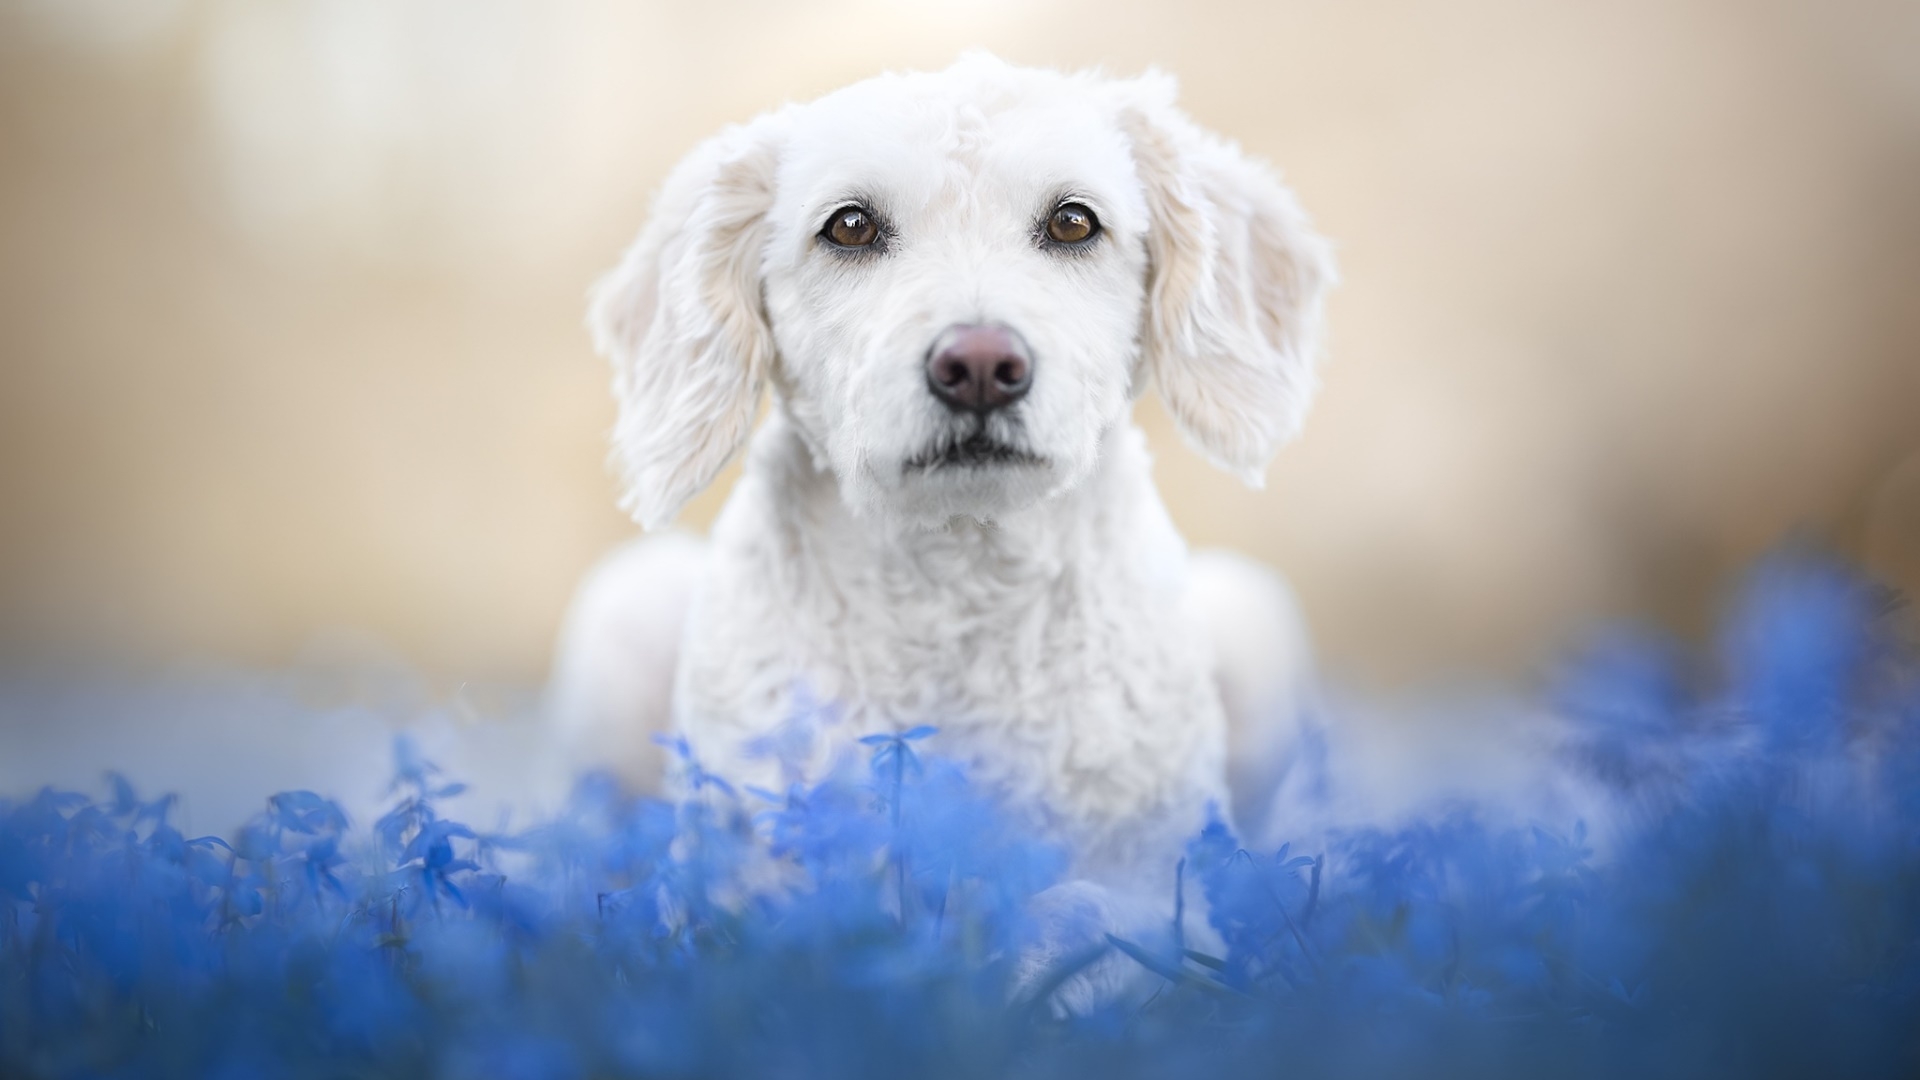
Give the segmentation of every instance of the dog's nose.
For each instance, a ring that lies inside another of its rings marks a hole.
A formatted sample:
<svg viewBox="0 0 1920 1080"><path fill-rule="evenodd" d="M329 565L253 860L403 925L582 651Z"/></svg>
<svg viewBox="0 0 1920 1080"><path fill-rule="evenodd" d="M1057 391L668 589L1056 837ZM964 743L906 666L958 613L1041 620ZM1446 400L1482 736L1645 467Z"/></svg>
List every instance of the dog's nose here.
<svg viewBox="0 0 1920 1080"><path fill-rule="evenodd" d="M1001 325L952 325L938 336L929 352L926 366L929 385L935 396L953 410L984 413L1010 405L1025 396L1031 384L1032 360L1027 346L1017 333Z"/></svg>

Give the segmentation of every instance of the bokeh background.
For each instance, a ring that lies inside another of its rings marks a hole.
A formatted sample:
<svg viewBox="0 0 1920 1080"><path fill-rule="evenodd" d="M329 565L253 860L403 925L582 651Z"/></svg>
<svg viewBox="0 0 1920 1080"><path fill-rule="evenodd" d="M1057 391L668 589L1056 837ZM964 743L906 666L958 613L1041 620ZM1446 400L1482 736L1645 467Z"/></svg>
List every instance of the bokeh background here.
<svg viewBox="0 0 1920 1080"><path fill-rule="evenodd" d="M650 192L680 155L719 126L889 68L941 66L969 46L1033 64L1173 71L1196 118L1281 166L1338 251L1346 279L1333 302L1325 392L1306 432L1256 493L1208 470L1143 406L1171 511L1196 544L1230 544L1277 564L1295 581L1331 668L1379 684L1532 670L1598 619L1637 616L1695 633L1746 563L1790 534L1834 545L1908 588L1920 584L1920 11L1910 0L1453 0L821 2L517 3L483 0L0 0L0 641L7 657L278 666L317 656L380 656L441 678L537 682L572 583L597 555L633 530L617 513L602 442L613 415L605 371L580 329L585 289L642 223ZM686 516L701 527L724 498L724 483Z"/></svg>

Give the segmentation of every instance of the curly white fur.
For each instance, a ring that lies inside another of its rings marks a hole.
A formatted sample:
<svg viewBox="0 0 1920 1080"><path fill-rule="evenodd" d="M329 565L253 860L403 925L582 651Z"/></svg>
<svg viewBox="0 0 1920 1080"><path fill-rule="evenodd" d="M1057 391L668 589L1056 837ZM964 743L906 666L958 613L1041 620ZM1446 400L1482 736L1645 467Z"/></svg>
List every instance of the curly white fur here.
<svg viewBox="0 0 1920 1080"><path fill-rule="evenodd" d="M598 346L613 360L621 416L613 438L630 509L649 530L663 526L746 443L764 384L774 402L707 548L653 539L620 554L582 590L556 667L559 709L592 756L645 772L648 739L669 716L708 769L778 790L793 769L821 770L857 736L931 722L942 730L934 750L966 759L1082 851L1082 876L1120 882L1147 866L1157 889L1183 838L1230 805L1224 687L1235 708L1235 741L1269 756L1299 691L1305 647L1281 583L1246 561L1202 562L1202 589L1151 481L1149 456L1128 415L1134 397L1155 386L1184 434L1211 460L1256 485L1272 452L1296 431L1314 390L1323 294L1333 278L1328 250L1276 176L1179 113L1169 78L1125 80L1020 69L977 55L938 73L882 76L726 131L694 151L670 176L638 241L596 291L590 318ZM959 323L1004 323L1025 338L1035 359L1030 393L982 421L949 413L929 392L923 362L935 335ZM926 470L906 464L974 422L1027 460ZM856 202L885 222L884 243L852 257L818 237L829 214ZM748 751L816 702L835 718L798 763ZM1038 240L1048 213L1068 198L1093 208L1103 232L1086 248L1063 252ZM670 693L660 651L679 642Z"/></svg>

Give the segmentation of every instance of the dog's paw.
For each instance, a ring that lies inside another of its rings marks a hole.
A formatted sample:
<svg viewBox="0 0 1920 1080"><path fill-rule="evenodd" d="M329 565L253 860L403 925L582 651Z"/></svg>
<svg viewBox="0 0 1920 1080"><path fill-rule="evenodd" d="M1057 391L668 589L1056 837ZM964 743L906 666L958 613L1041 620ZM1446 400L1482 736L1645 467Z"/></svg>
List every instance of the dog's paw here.
<svg viewBox="0 0 1920 1080"><path fill-rule="evenodd" d="M1111 889L1087 880L1073 880L1049 888L1036 896L1029 913L1038 926L1034 941L1018 956L1014 980L1014 999L1058 1019L1089 1015L1103 1008L1144 997L1152 992L1151 979L1144 969L1110 946L1109 935L1126 932L1126 906Z"/></svg>

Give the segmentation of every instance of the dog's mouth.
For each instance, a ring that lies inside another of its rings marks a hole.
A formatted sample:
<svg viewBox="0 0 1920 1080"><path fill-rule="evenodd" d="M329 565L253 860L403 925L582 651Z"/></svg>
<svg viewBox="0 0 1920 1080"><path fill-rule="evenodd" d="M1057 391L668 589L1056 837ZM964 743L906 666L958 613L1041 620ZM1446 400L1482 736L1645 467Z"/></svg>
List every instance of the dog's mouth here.
<svg viewBox="0 0 1920 1080"><path fill-rule="evenodd" d="M970 433L961 433L935 442L908 459L903 466L903 472L926 474L948 469L976 469L1000 467L1029 467L1045 465L1045 460L1029 451L990 436L984 431L977 430Z"/></svg>

